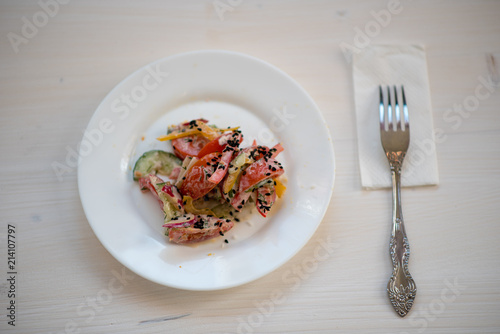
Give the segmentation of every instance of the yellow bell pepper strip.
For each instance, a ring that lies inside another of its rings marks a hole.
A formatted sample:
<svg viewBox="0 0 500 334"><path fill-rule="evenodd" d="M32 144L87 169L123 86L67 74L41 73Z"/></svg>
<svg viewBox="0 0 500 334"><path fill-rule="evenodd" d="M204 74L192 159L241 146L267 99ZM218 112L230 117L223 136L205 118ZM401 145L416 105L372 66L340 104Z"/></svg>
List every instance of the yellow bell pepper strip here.
<svg viewBox="0 0 500 334"><path fill-rule="evenodd" d="M282 197L286 189L286 186L281 182L280 178L276 178L274 179L275 183L275 187L276 195L280 198Z"/></svg>
<svg viewBox="0 0 500 334"><path fill-rule="evenodd" d="M213 128L209 126L204 122L194 121L196 122L190 123L189 128L183 128L180 130L176 130L168 134L155 138L160 141L166 141L193 135L201 135L205 137L210 140L212 140L220 136L220 132Z"/></svg>
<svg viewBox="0 0 500 334"><path fill-rule="evenodd" d="M207 125L206 123L202 122L198 122L197 125L197 129L201 129L201 134L205 137L210 140L214 140L215 138L219 137L221 133L215 129Z"/></svg>
<svg viewBox="0 0 500 334"><path fill-rule="evenodd" d="M227 194L233 189L244 169L244 166L253 163L255 160L252 158L250 158L251 150L244 149L231 161L231 165L228 171L228 175L224 182L223 187L223 193Z"/></svg>
<svg viewBox="0 0 500 334"><path fill-rule="evenodd" d="M193 202L193 198L189 196L184 196L183 198L184 208L188 213L192 213L198 215L210 215L215 216L215 214L209 209L199 209L194 206Z"/></svg>
<svg viewBox="0 0 500 334"><path fill-rule="evenodd" d="M218 129L223 132L230 131L237 131L240 127L238 126L236 127L231 127L223 129Z"/></svg>
<svg viewBox="0 0 500 334"><path fill-rule="evenodd" d="M199 134L201 132L196 129L189 129L191 130L178 131L174 131L171 133L167 135L163 135L156 138L157 140L162 141L166 141L175 139L189 136Z"/></svg>
<svg viewBox="0 0 500 334"><path fill-rule="evenodd" d="M228 174L228 175L223 185L223 192L227 195L234 186L240 174L240 172L234 172L236 173Z"/></svg>

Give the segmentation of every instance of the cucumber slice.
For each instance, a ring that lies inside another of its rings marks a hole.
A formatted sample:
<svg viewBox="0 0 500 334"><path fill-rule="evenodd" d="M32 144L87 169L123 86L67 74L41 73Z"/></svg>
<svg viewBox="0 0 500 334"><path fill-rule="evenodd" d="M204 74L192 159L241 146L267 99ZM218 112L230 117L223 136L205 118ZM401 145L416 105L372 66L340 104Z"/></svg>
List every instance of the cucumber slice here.
<svg viewBox="0 0 500 334"><path fill-rule="evenodd" d="M152 151L145 152L137 161L134 167L133 172L133 177L135 181L151 173L156 174L166 175L167 176L171 174L174 168L181 165L182 161L173 154L171 153L160 150L150 150Z"/></svg>

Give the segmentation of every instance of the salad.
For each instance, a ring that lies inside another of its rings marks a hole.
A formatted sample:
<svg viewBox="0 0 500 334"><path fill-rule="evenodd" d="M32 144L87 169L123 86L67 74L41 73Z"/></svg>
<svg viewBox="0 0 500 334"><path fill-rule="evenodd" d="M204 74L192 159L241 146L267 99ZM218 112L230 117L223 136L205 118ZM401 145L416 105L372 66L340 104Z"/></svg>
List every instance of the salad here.
<svg viewBox="0 0 500 334"><path fill-rule="evenodd" d="M286 188L281 177L284 173L283 165L275 159L284 149L280 144L270 147L259 145L254 140L251 146L241 147L243 136L238 127L222 129L208 123L206 119L197 119L169 127L166 135L156 138L161 141L171 141L174 153L158 150L152 150L145 153L138 159L133 170L134 180L138 182L142 191L151 192L158 202L164 215L165 234L171 242L183 244L199 242L221 236L234 227L235 223L239 221L238 214L244 207L255 206L260 215L266 217L278 197L282 196ZM157 175L163 175L171 181L166 181Z"/></svg>

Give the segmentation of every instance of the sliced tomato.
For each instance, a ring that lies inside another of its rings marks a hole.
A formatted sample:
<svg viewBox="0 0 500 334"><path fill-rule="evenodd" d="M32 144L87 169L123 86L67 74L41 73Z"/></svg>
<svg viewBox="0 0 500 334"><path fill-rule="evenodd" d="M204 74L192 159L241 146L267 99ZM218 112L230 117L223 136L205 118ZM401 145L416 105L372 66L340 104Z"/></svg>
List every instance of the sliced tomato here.
<svg viewBox="0 0 500 334"><path fill-rule="evenodd" d="M233 153L238 150L240 144L243 139L242 135L238 132L230 132L224 134L213 140L204 147L200 152L198 156L199 158L207 154L215 151L222 152L222 156L218 165L215 171L211 177L210 177L209 181L217 184L222 181L227 172L227 169L233 157Z"/></svg>
<svg viewBox="0 0 500 334"><path fill-rule="evenodd" d="M274 178L283 174L284 172L283 168L277 160L273 159L265 159L263 158L253 163L248 167L245 170L242 174L239 184L238 192L242 192L247 190L258 183L266 179Z"/></svg>
<svg viewBox="0 0 500 334"><path fill-rule="evenodd" d="M217 138L207 143L198 153L197 158L201 158L206 155L215 152L222 152L224 145L221 145L219 142L220 137Z"/></svg>
<svg viewBox="0 0 500 334"><path fill-rule="evenodd" d="M200 198L211 191L217 184L208 180L214 172L219 162L222 155L220 152L214 152L204 156L201 160L199 160L188 170L184 176L185 178L182 183L179 190L183 196L189 196L193 198L193 200Z"/></svg>
<svg viewBox="0 0 500 334"><path fill-rule="evenodd" d="M172 140L172 144L174 151L175 155L181 159L184 159L186 156L197 157L200 151L204 148L206 144L210 142L208 139L200 135L193 135L189 136L175 139Z"/></svg>
<svg viewBox="0 0 500 334"><path fill-rule="evenodd" d="M253 146L242 149L243 152L246 153L249 160L254 161L261 159L269 150L269 148L265 146L255 145L253 145Z"/></svg>
<svg viewBox="0 0 500 334"><path fill-rule="evenodd" d="M278 143L270 149L270 148L266 146L254 145L253 146L242 149L242 151L246 153L251 160L252 158L255 162L256 161L264 157L265 156L268 158L272 158L274 159L277 155L283 151L284 151L284 149L280 143Z"/></svg>
<svg viewBox="0 0 500 334"><path fill-rule="evenodd" d="M282 143L278 143L269 150L273 153L271 153L271 158L274 158L280 153L285 150L284 149L282 145L280 144Z"/></svg>
<svg viewBox="0 0 500 334"><path fill-rule="evenodd" d="M197 157L200 158L207 154L218 151L218 152L222 152L224 148L228 146L232 147L236 149L243 140L243 136L239 132L234 131L230 132L227 132L219 136L208 143L203 147L203 149L199 152Z"/></svg>

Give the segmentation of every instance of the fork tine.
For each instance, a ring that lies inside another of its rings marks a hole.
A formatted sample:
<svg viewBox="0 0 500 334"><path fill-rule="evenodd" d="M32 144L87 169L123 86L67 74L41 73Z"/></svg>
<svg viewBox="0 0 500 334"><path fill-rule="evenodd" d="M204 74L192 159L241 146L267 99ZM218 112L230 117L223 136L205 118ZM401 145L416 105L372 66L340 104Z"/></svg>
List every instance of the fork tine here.
<svg viewBox="0 0 500 334"><path fill-rule="evenodd" d="M388 98L387 107L387 114L388 126L388 130L393 130L393 113L391 99L391 95L390 88L391 87L387 86L387 100Z"/></svg>
<svg viewBox="0 0 500 334"><path fill-rule="evenodd" d="M401 120L400 107L398 101L398 94L396 86L393 86L394 91L395 109L396 128L397 129L401 129Z"/></svg>
<svg viewBox="0 0 500 334"><path fill-rule="evenodd" d="M404 122L405 130L409 130L409 118L407 105L405 96L404 87L402 84L401 89L402 93L403 109L403 118Z"/></svg>
<svg viewBox="0 0 500 334"><path fill-rule="evenodd" d="M379 95L380 99L379 108L379 115L380 129L385 131L385 116L384 101L382 88L379 84Z"/></svg>

